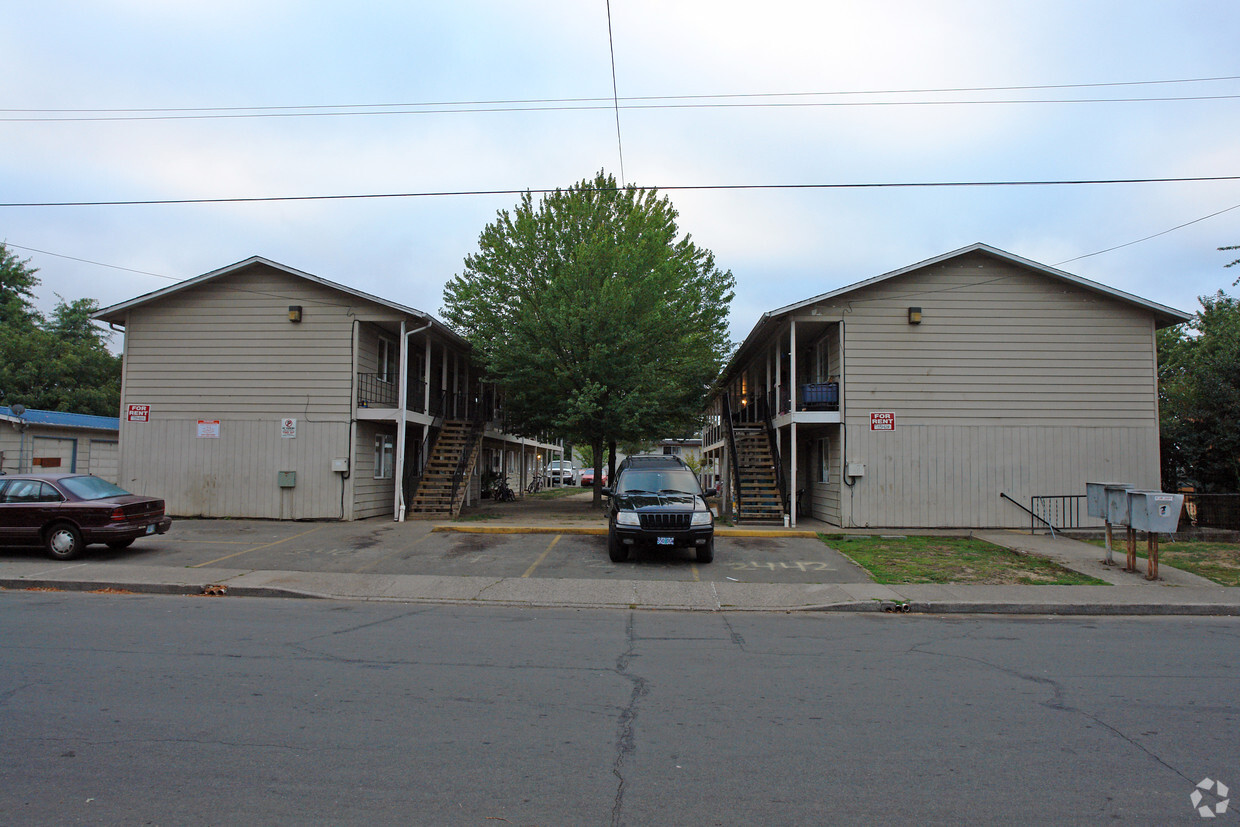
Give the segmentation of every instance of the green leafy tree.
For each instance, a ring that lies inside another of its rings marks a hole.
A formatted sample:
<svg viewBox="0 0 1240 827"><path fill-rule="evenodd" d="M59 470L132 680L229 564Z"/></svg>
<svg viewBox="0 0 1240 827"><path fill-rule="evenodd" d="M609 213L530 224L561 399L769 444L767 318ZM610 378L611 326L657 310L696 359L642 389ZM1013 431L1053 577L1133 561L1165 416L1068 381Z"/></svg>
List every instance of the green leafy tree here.
<svg viewBox="0 0 1240 827"><path fill-rule="evenodd" d="M442 316L473 343L488 378L502 390L508 425L523 434L552 433L588 447L597 472L608 447L614 459L616 442L640 441L691 430L698 425L707 389L728 355L727 318L736 280L716 267L713 255L679 234L674 207L654 190L617 186L613 177L603 174L543 197L537 204L528 192L512 212L505 210L480 235L478 252L466 258L464 270L446 284ZM600 499L601 478L596 472L595 501Z"/></svg>
<svg viewBox="0 0 1240 827"><path fill-rule="evenodd" d="M0 386L6 404L21 403L28 408L112 416L119 412L121 359L108 351L109 334L103 332L89 317L99 307L94 299L65 300L61 296L49 319L44 317L33 307L34 289L39 283L34 270L0 244Z"/></svg>
<svg viewBox="0 0 1240 827"><path fill-rule="evenodd" d="M1161 451L1164 487L1174 490L1182 485L1192 485L1204 492L1240 492L1240 301L1219 291L1216 295L1200 297L1201 309L1190 323L1158 331Z"/></svg>

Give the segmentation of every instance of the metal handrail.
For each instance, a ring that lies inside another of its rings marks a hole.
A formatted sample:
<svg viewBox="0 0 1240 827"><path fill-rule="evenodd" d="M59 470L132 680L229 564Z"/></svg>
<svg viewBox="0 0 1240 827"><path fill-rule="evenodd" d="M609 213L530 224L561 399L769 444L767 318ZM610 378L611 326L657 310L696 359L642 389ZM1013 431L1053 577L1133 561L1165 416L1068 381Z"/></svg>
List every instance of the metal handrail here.
<svg viewBox="0 0 1240 827"><path fill-rule="evenodd" d="M1019 502L1003 492L1000 492L1000 497L1014 504L1025 512L1029 513L1031 517L1038 519L1045 523L1050 530L1052 538L1055 539L1055 530L1052 524Z"/></svg>
<svg viewBox="0 0 1240 827"><path fill-rule="evenodd" d="M728 503L735 502L739 505L740 495L739 465L731 411L730 396L729 392L724 391L721 396L722 418L728 446L729 465L731 470L729 487L735 490L724 492Z"/></svg>
<svg viewBox="0 0 1240 827"><path fill-rule="evenodd" d="M785 476L781 457L777 445L775 430L773 422L773 413L766 404L765 398L762 403L765 415L763 419L766 429L770 451L775 465L777 484L781 497L781 503L785 514L789 513L789 499L788 482Z"/></svg>

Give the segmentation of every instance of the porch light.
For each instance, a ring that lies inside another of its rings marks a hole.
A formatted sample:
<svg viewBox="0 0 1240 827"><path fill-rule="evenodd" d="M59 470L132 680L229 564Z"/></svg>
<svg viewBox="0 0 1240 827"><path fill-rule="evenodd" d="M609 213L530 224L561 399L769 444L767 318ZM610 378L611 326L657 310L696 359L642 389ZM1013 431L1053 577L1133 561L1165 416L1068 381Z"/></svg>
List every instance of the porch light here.
<svg viewBox="0 0 1240 827"><path fill-rule="evenodd" d="M917 325L921 323L922 319L922 307L908 307L908 323L912 325Z"/></svg>
<svg viewBox="0 0 1240 827"><path fill-rule="evenodd" d="M288 306L288 318L291 323L300 323L302 320L302 306Z"/></svg>

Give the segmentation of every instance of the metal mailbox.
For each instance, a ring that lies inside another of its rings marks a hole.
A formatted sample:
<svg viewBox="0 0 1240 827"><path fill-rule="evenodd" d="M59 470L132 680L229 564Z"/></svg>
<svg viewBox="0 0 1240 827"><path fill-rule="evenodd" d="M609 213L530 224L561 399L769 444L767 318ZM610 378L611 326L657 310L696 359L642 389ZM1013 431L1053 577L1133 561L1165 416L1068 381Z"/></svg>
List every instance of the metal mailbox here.
<svg viewBox="0 0 1240 827"><path fill-rule="evenodd" d="M1130 484L1113 482L1087 482L1087 512L1089 516L1106 520L1108 516L1106 488L1130 489L1134 487Z"/></svg>
<svg viewBox="0 0 1240 827"><path fill-rule="evenodd" d="M1111 486L1105 488L1107 511L1105 521L1113 525L1130 526L1129 493L1132 489L1127 487L1115 487Z"/></svg>
<svg viewBox="0 0 1240 827"><path fill-rule="evenodd" d="M1134 529L1154 533L1176 533L1184 499L1183 494L1170 494L1154 491L1130 491L1128 494L1130 526Z"/></svg>

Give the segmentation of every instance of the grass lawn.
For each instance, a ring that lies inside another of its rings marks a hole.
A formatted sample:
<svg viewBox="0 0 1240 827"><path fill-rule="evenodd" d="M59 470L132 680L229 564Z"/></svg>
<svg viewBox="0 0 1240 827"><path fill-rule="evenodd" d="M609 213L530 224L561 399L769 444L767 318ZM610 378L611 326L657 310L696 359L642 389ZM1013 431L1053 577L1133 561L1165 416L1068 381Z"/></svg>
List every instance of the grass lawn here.
<svg viewBox="0 0 1240 827"><path fill-rule="evenodd" d="M1159 562L1206 578L1223 586L1240 586L1240 544L1202 541L1159 541ZM1126 553L1126 542L1122 531L1117 531L1113 544L1113 556L1122 564ZM1147 556L1147 543L1143 537L1137 540L1137 556L1143 559ZM1100 539L1087 541L1100 547L1105 547L1105 541Z"/></svg>
<svg viewBox="0 0 1240 827"><path fill-rule="evenodd" d="M876 536L819 534L819 538L830 547L846 555L868 571L878 584L942 583L1005 585L1107 585L1104 581L1066 569L1048 560L1016 553L1002 547L971 538L911 536L887 539Z"/></svg>

